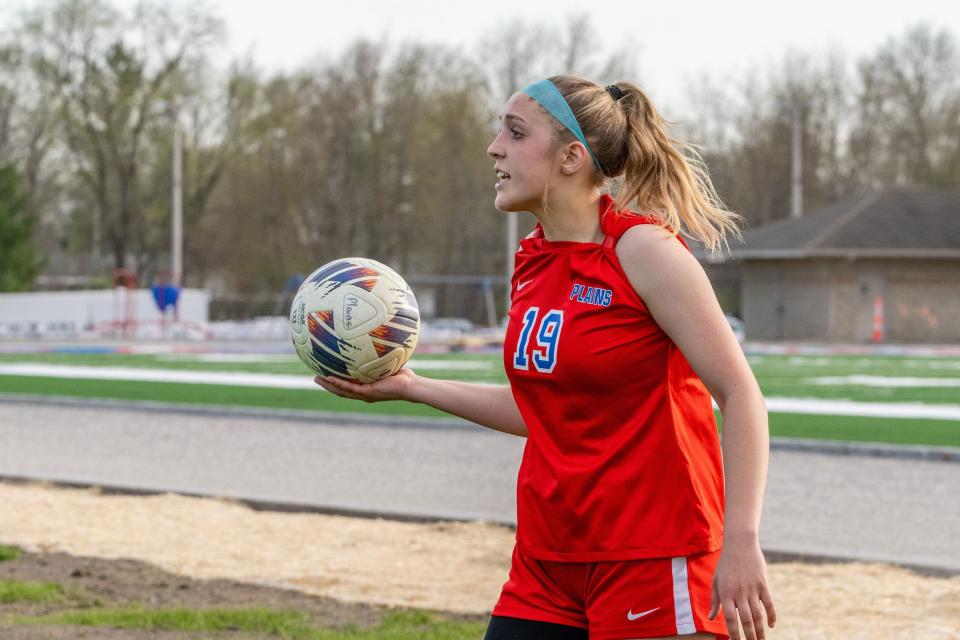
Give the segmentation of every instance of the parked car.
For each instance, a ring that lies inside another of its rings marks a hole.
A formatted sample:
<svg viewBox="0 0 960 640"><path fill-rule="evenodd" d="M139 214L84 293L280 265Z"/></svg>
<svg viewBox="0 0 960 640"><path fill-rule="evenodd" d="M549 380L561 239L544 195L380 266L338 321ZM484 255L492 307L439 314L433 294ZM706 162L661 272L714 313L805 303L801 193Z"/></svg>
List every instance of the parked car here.
<svg viewBox="0 0 960 640"><path fill-rule="evenodd" d="M468 319L464 318L449 317L447 318L434 318L422 321L420 339L426 341L443 341L453 339L461 338L472 333L475 329L474 323Z"/></svg>

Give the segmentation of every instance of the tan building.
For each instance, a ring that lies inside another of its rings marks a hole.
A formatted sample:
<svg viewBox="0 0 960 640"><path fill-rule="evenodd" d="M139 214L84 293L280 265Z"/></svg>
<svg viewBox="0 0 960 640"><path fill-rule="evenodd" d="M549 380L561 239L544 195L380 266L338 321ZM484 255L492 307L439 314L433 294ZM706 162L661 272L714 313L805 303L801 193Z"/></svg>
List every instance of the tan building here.
<svg viewBox="0 0 960 640"><path fill-rule="evenodd" d="M853 197L803 215L745 231L743 244L731 243L731 257L722 264L705 265L718 292L739 288L739 313L745 322L747 340L791 340L910 343L960 343L960 192L891 192Z"/></svg>

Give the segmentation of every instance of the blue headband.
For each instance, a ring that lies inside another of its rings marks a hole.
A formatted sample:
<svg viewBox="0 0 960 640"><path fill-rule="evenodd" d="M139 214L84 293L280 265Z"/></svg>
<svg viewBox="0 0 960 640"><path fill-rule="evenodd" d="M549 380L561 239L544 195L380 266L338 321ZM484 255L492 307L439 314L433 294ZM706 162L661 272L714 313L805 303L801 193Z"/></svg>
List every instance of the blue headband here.
<svg viewBox="0 0 960 640"><path fill-rule="evenodd" d="M568 104L554 84L548 78L526 86L522 91L543 107L581 142L591 156L598 170L603 174L603 169L601 164L586 140L581 128Z"/></svg>

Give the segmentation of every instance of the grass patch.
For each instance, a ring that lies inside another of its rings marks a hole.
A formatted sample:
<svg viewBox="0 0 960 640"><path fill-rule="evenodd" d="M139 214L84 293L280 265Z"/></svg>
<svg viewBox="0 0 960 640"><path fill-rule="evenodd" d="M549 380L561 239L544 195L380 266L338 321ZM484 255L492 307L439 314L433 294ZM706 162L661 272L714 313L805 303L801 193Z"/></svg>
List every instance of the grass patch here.
<svg viewBox="0 0 960 640"><path fill-rule="evenodd" d="M223 609L195 610L182 608L160 609L127 608L123 609L92 611L72 611L37 617L19 617L14 620L20 624L48 624L152 630L170 630L192 632L240 631L267 637L271 636L294 640L415 640L464 640L480 637L485 629L485 623L442 620L427 612L396 612L387 614L376 628L362 630L353 626L337 629L319 627L311 623L306 613L261 609Z"/></svg>
<svg viewBox="0 0 960 640"><path fill-rule="evenodd" d="M282 389L217 385L79 379L0 375L0 394L5 393L140 400L187 405L195 404L342 412L388 416L444 417L448 415L425 405L401 402L365 403L342 399L318 389ZM855 400L861 402L916 402L928 404L957 404L958 387L875 387L860 385L813 385L807 379L812 377L862 374L905 377L960 378L960 359L883 356L815 356L753 355L748 358L765 396ZM940 446L960 446L960 420L939 420L770 413L771 432L774 436ZM180 360L168 356L115 354L0 354L0 362L33 362L46 364L124 366L152 368L294 374L309 378L309 371L291 355L289 362L235 363L200 362L186 358ZM444 379L506 384L499 355L455 354L423 354L422 361L487 363L489 367L478 370L444 369L419 369L420 374Z"/></svg>
<svg viewBox="0 0 960 640"><path fill-rule="evenodd" d="M30 602L37 603L44 603L60 600L63 596L63 587L56 583L44 583L9 580L0 580L0 603Z"/></svg>
<svg viewBox="0 0 960 640"><path fill-rule="evenodd" d="M919 419L777 413L771 412L768 416L769 434L776 437L824 440L931 446L960 447L960 424L956 421ZM722 414L716 409L714 413L718 427L722 433Z"/></svg>
<svg viewBox="0 0 960 640"><path fill-rule="evenodd" d="M922 386L922 378L960 379L960 360L934 357L926 358L875 355L871 356L829 356L751 355L748 360L765 396L843 399L865 402L918 402L930 404L956 404L959 387ZM844 377L853 375L918 378L917 385L904 387L856 384L813 384L809 379L824 377Z"/></svg>
<svg viewBox="0 0 960 640"><path fill-rule="evenodd" d="M349 632L318 636L324 640L338 640L342 639L363 640L412 640L422 638L428 640L474 640L482 637L487 626L487 622L459 622L448 620L439 620L429 613L423 612L410 612L388 614L377 628L362 632Z"/></svg>
<svg viewBox="0 0 960 640"><path fill-rule="evenodd" d="M812 385L809 378L863 375L921 378L960 378L960 359L892 356L842 356L751 355L747 358L765 396L782 397L812 397L828 399L844 399L862 402L916 402L936 404L956 404L957 387L916 386L904 387L851 384ZM287 361L251 362L221 362L199 361L189 354L169 355L44 353L40 354L0 354L0 363L29 363L50 365L107 367L112 366L189 371L238 372L295 375L308 379L312 374L292 354ZM436 378L472 382L507 383L501 356L496 354L422 354L411 361L419 375ZM429 362L485 365L482 369L430 368ZM114 381L98 381L104 390L96 394L105 397L116 397L110 390ZM9 384L3 379L12 376L0 376L0 391ZM256 406L276 406L257 401ZM70 379L69 372L64 372L64 379Z"/></svg>
<svg viewBox="0 0 960 640"><path fill-rule="evenodd" d="M772 413L768 416L771 436L897 444L960 447L960 422L945 420L918 420L903 418L881 418L850 416L832 416L800 414Z"/></svg>
<svg viewBox="0 0 960 640"><path fill-rule="evenodd" d="M827 400L849 400L860 402L943 404L958 404L957 400L960 395L960 387L893 387L839 384L833 386L827 385L813 385L804 383L805 378L788 379L784 378L771 379L765 378L759 380L764 397L813 398Z"/></svg>
<svg viewBox="0 0 960 640"><path fill-rule="evenodd" d="M30 618L18 618L18 622L33 624L49 624L151 630L209 631L242 631L260 634L278 635L287 638L308 638L312 628L305 614L264 609L248 609L234 610L220 609L196 610L183 608L161 609L121 608L98 610L70 611Z"/></svg>
<svg viewBox="0 0 960 640"><path fill-rule="evenodd" d="M159 369L198 372L236 372L293 375L312 377L313 373L292 353L287 361L245 362L223 362L198 360L187 354L154 355L132 354L79 354L46 353L42 354L0 354L0 364L20 364L24 363L51 365L109 367L129 367L141 369ZM493 382L501 381L506 384L501 355L467 354L424 354L413 359L411 364L419 374L431 377L470 381ZM448 362L474 362L486 366L476 369L452 369L441 366ZM432 361L440 363L440 367L431 366Z"/></svg>
<svg viewBox="0 0 960 640"><path fill-rule="evenodd" d="M241 386L145 382L135 381L72 379L19 376L0 376L0 393L27 394L151 401L190 404L241 406L363 413L410 416L441 417L447 414L421 404L402 402L382 402L370 404L344 399L323 391L318 385L317 390L282 389Z"/></svg>
<svg viewBox="0 0 960 640"><path fill-rule="evenodd" d="M0 544L0 562L16 560L20 557L21 551L19 548L12 546Z"/></svg>

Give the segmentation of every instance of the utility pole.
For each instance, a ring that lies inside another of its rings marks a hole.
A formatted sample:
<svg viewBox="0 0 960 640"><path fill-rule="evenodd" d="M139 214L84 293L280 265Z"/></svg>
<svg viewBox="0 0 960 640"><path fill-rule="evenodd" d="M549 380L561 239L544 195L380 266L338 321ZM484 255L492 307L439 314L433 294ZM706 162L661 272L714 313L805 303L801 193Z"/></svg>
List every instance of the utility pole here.
<svg viewBox="0 0 960 640"><path fill-rule="evenodd" d="M175 118L174 123L172 169L172 239L171 254L172 258L171 273L171 284L176 287L180 287L182 275L182 148L181 133Z"/></svg>
<svg viewBox="0 0 960 640"><path fill-rule="evenodd" d="M176 109L174 109L173 125L172 176L172 207L171 216L172 222L171 245L171 286L180 289L182 276L182 141ZM174 305L174 321L179 322L179 291L178 300ZM163 314L165 319L166 313L164 309Z"/></svg>
<svg viewBox="0 0 960 640"><path fill-rule="evenodd" d="M792 130L791 195L791 218L797 218L801 217L803 208L802 197L802 142L801 109L799 105L795 104L793 109Z"/></svg>

